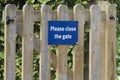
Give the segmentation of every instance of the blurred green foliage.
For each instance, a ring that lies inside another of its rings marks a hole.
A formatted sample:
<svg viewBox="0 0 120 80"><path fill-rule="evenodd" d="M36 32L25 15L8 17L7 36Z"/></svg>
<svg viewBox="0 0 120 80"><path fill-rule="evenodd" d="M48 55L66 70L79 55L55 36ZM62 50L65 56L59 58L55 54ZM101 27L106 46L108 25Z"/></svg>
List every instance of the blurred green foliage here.
<svg viewBox="0 0 120 80"><path fill-rule="evenodd" d="M2 13L3 7L0 3L0 65L1 63L0 68L0 80L3 80L3 76L4 68L3 62L4 64L4 36L3 38L4 34L4 30L3 25L4 27L2 19Z"/></svg>
<svg viewBox="0 0 120 80"><path fill-rule="evenodd" d="M80 3L84 5L86 7L92 4L93 2L94 4L96 0L71 0L73 1L69 0L0 0L0 80L3 80L4 66L4 27L2 19L2 12L6 4L11 3L9 4L14 4L16 5L18 9L22 9L23 5L26 3L33 4L34 8L37 9L39 8L41 4L47 4L51 5L53 9L57 9L55 8L60 4L65 4L70 8L68 9L72 9L75 4ZM117 68L116 73L119 77L120 75L120 0L108 0L112 3L116 3L117 5L117 35L116 48L117 46L116 53L116 64ZM16 51L16 78L17 80L21 80L21 73L22 71L21 66L22 62L21 57L22 56L21 41L22 41L20 36L18 35L17 34ZM34 58L33 65L34 69L33 76L34 77L33 80L38 80L39 78L39 56L37 52L35 50L34 52ZM84 35L85 41L84 40L85 44L85 56L88 56L88 52L89 46L88 48L89 40L88 42L89 36L89 29L87 26L85 29L85 37ZM72 66L72 48L73 50L74 46L69 46L68 53L68 66L71 70ZM39 33L40 29L39 28L40 24L36 22L34 28L34 33L36 37L39 37ZM56 76L55 73L56 72L52 66L51 69L51 80L54 80ZM51 49L54 54L56 51L56 46L53 46ZM86 60L85 68L89 67L88 66L88 64ZM87 22L85 25L89 25Z"/></svg>

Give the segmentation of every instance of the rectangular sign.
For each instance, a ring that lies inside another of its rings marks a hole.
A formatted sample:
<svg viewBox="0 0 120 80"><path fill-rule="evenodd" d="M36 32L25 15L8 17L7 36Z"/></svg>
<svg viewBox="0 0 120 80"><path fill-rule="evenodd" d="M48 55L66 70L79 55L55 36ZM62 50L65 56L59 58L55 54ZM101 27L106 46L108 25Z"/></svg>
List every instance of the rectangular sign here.
<svg viewBox="0 0 120 80"><path fill-rule="evenodd" d="M56 44L69 45L73 45L78 43L78 21L48 21L48 44L54 44L52 45Z"/></svg>

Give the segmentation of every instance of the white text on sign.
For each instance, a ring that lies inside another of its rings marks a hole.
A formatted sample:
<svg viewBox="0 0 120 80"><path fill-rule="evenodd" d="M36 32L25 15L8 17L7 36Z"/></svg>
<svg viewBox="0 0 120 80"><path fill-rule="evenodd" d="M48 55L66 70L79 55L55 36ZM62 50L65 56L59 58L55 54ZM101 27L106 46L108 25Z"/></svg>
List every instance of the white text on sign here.
<svg viewBox="0 0 120 80"><path fill-rule="evenodd" d="M71 39L72 37L72 35L68 34L67 35L63 35L55 34L54 37L56 39L60 39L64 40L67 39Z"/></svg>
<svg viewBox="0 0 120 80"><path fill-rule="evenodd" d="M50 27L50 31L76 31L76 27L72 27L68 26L66 28L62 27L58 27L52 26Z"/></svg>

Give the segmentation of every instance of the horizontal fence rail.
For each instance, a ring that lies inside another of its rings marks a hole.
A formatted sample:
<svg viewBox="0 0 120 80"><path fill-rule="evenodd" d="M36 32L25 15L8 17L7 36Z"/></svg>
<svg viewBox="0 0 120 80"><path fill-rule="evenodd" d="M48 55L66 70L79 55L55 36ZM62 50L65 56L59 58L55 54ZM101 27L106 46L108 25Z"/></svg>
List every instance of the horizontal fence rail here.
<svg viewBox="0 0 120 80"><path fill-rule="evenodd" d="M15 67L16 47L16 35L20 35L22 39L22 73L21 71L22 76L22 80L33 80L33 52L34 50L39 53L40 57L39 58L39 80L51 80L51 74L50 69L51 71L51 66L55 69L56 73L56 80L115 80L115 57L116 27L116 7L108 2L104 1L100 1L102 2L98 2L98 4L90 6L90 9L85 9L83 5L79 4L75 5L73 9L74 10L69 10L67 6L65 5L59 5L56 10L52 10L52 8L48 5L42 5L40 9L39 10L35 10L33 6L28 4L24 5L23 10L17 10L15 5L10 4L6 5L3 18L5 26L5 47L4 66L4 80L16 80L15 77L15 73L16 65ZM67 63L68 49L70 45L57 45L56 48L56 54L54 54L51 50L52 45L48 45L48 21L53 21L51 20L58 21L78 21L78 44L74 46L72 51L73 59L73 65L72 69L68 69ZM86 57L84 53L84 42L85 24L88 23L89 29L89 59L88 57L89 65L88 78L84 78L86 77L84 67L85 63L84 58ZM39 21L40 27L40 37L36 37L34 34L34 24Z"/></svg>

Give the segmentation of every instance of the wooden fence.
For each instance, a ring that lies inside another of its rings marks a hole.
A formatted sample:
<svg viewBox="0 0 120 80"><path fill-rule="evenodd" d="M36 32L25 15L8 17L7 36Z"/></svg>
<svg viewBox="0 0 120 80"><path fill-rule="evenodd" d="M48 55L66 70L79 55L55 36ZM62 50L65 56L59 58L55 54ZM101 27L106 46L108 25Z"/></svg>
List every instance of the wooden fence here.
<svg viewBox="0 0 120 80"><path fill-rule="evenodd" d="M16 34L19 34L22 38L22 80L33 80L33 50L37 51L40 55L39 76L39 80L50 80L50 70L51 64L56 71L56 80L85 80L84 69L84 34L85 22L88 22L90 27L89 51L89 80L115 80L115 65L116 67L115 59L115 55L116 33L116 9L115 5L108 3L110 2L103 1L102 2L98 2L98 4L94 5L91 6L90 9L85 9L82 5L78 4L74 6L73 10L69 10L67 6L65 5L59 5L56 10L52 10L50 6L48 5L41 5L41 9L39 10L35 10L32 5L28 5L28 4L24 5L23 10L17 10L15 5L10 4L6 5L3 18L5 23L5 51L4 56L5 54L4 61L4 80L18 80L16 79L15 78L15 68L16 44ZM51 20L76 20L78 21L79 29L78 27L79 32L78 37L78 45L75 45L75 46L72 53L73 53L73 66L72 70L67 68L67 53L68 45L58 45L57 47L56 54L53 54L50 49L52 45L48 45L48 21L50 21ZM40 24L40 38L36 37L33 32L34 28L34 24L36 21L41 23Z"/></svg>

